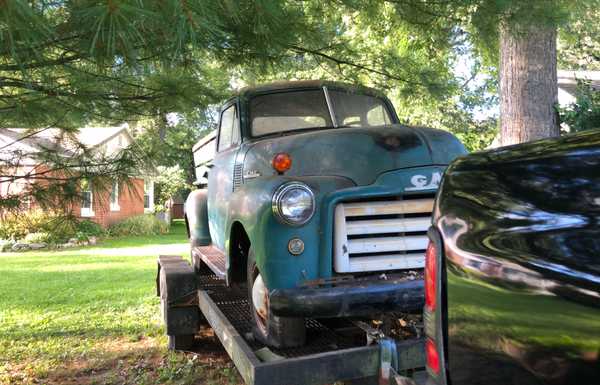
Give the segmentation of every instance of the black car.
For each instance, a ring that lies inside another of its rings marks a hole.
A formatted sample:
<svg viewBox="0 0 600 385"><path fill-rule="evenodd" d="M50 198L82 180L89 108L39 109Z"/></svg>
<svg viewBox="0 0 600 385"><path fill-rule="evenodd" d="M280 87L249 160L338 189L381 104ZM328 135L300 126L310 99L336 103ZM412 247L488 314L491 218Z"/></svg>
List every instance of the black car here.
<svg viewBox="0 0 600 385"><path fill-rule="evenodd" d="M426 255L426 304L425 308L426 348L429 383L461 385L553 384L600 385L600 131L589 132L481 152L459 158L447 169L435 203L433 225L429 231L430 242Z"/></svg>

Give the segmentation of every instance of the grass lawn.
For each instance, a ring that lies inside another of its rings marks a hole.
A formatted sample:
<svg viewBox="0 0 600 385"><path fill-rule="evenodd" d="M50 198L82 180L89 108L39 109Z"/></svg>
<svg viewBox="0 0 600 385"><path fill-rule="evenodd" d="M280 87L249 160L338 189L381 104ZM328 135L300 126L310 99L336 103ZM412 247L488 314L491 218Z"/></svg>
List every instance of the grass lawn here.
<svg viewBox="0 0 600 385"><path fill-rule="evenodd" d="M203 354L167 353L155 291L156 258L160 254L175 254L187 256L189 252L183 223L175 223L169 235L105 240L96 246L58 251L35 251L20 253L0 253L0 384L241 384L240 377L217 342L210 340Z"/></svg>

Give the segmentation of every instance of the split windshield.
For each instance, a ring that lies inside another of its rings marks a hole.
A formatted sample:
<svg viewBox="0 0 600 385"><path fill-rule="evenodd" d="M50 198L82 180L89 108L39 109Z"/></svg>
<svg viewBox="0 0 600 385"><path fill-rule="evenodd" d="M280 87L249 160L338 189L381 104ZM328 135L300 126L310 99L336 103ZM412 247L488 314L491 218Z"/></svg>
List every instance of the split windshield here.
<svg viewBox="0 0 600 385"><path fill-rule="evenodd" d="M250 118L253 136L258 136L307 129L334 128L331 116L323 89L313 90L280 92L256 96L250 100ZM380 98L373 96L333 90L328 90L329 96L336 122L338 127L363 127L380 126L392 123L390 114L384 101Z"/></svg>

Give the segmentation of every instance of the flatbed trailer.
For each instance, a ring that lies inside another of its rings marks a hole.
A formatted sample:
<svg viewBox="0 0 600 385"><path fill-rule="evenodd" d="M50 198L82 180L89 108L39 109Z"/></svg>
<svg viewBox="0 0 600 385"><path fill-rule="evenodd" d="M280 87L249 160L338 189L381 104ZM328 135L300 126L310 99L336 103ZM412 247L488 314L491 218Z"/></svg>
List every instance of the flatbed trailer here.
<svg viewBox="0 0 600 385"><path fill-rule="evenodd" d="M188 262L177 256L160 256L158 262L157 293L161 298L161 305L171 349L190 350L189 338L198 330L200 323L205 322L211 327L225 349L247 385L324 385L342 381L354 384L412 384L424 382L425 374L424 340L420 338L397 341L381 336L375 336L349 320L319 321L307 318L307 344L298 348L275 349L267 347L252 337L251 326L251 315L246 293L243 289L226 286L224 281L206 267L195 273ZM367 345L368 339L377 342Z"/></svg>

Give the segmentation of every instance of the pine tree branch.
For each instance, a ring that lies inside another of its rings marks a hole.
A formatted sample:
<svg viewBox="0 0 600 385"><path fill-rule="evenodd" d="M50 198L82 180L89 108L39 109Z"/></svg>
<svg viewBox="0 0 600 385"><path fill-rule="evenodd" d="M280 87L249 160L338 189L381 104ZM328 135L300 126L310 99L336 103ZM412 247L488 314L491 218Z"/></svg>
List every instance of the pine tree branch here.
<svg viewBox="0 0 600 385"><path fill-rule="evenodd" d="M335 63L339 65L346 65L362 70L369 72L378 74L394 80L416 85L422 85L421 83L412 81L389 73L386 71L380 70L360 64L349 61L349 60L337 58L328 54L318 51L293 45L289 48L299 53L307 53L312 55L321 57Z"/></svg>
<svg viewBox="0 0 600 385"><path fill-rule="evenodd" d="M20 71L30 69L49 67L58 66L81 59L83 57L80 55L71 55L58 59L41 61L25 64L0 65L0 71L5 71L9 72Z"/></svg>
<svg viewBox="0 0 600 385"><path fill-rule="evenodd" d="M162 96L153 95L151 94L126 96L122 95L116 95L113 93L75 93L69 92L55 88L50 88L43 86L38 83L27 82L22 80L8 77L0 77L0 87L11 87L40 92L48 96L61 96L73 98L81 98L81 97L102 99L112 101L126 100L127 101L148 101L160 99Z"/></svg>

